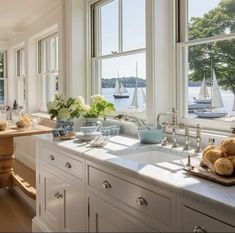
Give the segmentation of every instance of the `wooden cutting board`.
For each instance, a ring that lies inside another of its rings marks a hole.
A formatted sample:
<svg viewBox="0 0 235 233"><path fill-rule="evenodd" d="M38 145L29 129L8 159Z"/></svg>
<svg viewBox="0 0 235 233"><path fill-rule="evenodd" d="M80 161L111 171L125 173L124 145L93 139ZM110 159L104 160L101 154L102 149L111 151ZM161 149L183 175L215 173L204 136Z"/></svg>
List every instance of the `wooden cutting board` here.
<svg viewBox="0 0 235 233"><path fill-rule="evenodd" d="M203 167L199 165L197 165L192 168L190 167L184 167L184 170L188 172L193 175L210 180L217 183L227 186L230 186L235 185L235 175L230 177L224 177L211 172L207 167Z"/></svg>

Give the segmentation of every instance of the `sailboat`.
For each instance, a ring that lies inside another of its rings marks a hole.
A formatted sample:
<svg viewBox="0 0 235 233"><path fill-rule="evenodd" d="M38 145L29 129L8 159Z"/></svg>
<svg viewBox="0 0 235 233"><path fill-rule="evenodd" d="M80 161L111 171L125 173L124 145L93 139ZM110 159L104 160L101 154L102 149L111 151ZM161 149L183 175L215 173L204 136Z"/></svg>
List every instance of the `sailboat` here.
<svg viewBox="0 0 235 233"><path fill-rule="evenodd" d="M215 111L218 108L222 108L224 107L223 102L220 91L218 83L215 72L215 71L213 68L212 75L212 88L211 105L209 110L197 111L195 111L195 115L196 114L198 118L218 118L225 117L227 114L228 113Z"/></svg>
<svg viewBox="0 0 235 233"><path fill-rule="evenodd" d="M140 108L138 98L138 64L136 61L136 83L134 92L132 100L130 107L131 108L138 109ZM143 101L145 105L146 102L146 95L142 87L141 89L141 93L143 97Z"/></svg>
<svg viewBox="0 0 235 233"><path fill-rule="evenodd" d="M119 71L118 74L118 78L116 80L115 85L114 92L113 94L114 98L118 99L125 98L129 98L129 94L127 90L124 86L122 82L120 81L119 80Z"/></svg>
<svg viewBox="0 0 235 233"><path fill-rule="evenodd" d="M204 76L203 82L202 82L198 98L195 98L194 96L194 103L188 105L188 111L192 111L202 109L206 109L210 108L211 104L211 99L209 95L208 89L206 84L206 80Z"/></svg>

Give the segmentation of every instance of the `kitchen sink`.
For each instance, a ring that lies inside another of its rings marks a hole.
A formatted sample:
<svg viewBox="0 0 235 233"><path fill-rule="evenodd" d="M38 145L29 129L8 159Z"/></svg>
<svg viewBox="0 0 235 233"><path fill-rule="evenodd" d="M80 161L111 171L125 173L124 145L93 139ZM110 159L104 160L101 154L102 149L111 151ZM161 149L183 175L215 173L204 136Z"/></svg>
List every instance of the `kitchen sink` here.
<svg viewBox="0 0 235 233"><path fill-rule="evenodd" d="M187 158L187 155L183 154L181 155L177 155L161 151L144 151L146 152L142 152L136 153L128 154L120 156L121 158L129 160L142 164L146 165L147 164L157 164L165 162L171 162L169 161L179 160Z"/></svg>

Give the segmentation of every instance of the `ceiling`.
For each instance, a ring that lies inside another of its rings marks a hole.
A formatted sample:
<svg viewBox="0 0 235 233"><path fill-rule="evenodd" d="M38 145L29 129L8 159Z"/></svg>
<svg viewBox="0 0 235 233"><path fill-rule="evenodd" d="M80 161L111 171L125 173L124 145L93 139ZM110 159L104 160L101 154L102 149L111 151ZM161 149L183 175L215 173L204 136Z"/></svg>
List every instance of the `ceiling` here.
<svg viewBox="0 0 235 233"><path fill-rule="evenodd" d="M6 41L17 35L19 33L23 31L28 25L41 16L49 12L59 6L62 0L0 0L0 41Z"/></svg>

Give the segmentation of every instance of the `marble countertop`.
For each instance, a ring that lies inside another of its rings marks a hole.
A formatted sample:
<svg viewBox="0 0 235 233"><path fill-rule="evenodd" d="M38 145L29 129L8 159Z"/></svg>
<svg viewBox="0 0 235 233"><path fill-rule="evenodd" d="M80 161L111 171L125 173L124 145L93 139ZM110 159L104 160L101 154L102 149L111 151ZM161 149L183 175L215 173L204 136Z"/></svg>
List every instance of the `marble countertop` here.
<svg viewBox="0 0 235 233"><path fill-rule="evenodd" d="M110 138L109 142L102 148L91 148L88 143L82 142L76 139L67 141L63 141L56 139L54 139L52 135L47 134L47 135L34 136L36 140L40 140L46 143L52 143L61 147L65 150L84 159L95 162L113 169L116 169L124 174L131 176L132 178L139 179L152 185L156 185L167 190L179 192L185 197L200 199L201 201L210 202L210 204L216 208L222 208L227 211L232 211L235 215L235 186L228 187L203 179L190 175L182 169L187 162L186 156L190 153L195 156L192 160L192 164L199 161L200 156L191 152L185 152L180 148L176 149L166 148L159 145L141 145L137 139L119 135ZM153 165L154 164L140 164L140 163L128 160L121 156L135 152L149 151L150 150L160 150L175 153L173 154L184 155L182 159L169 162L165 162Z"/></svg>

